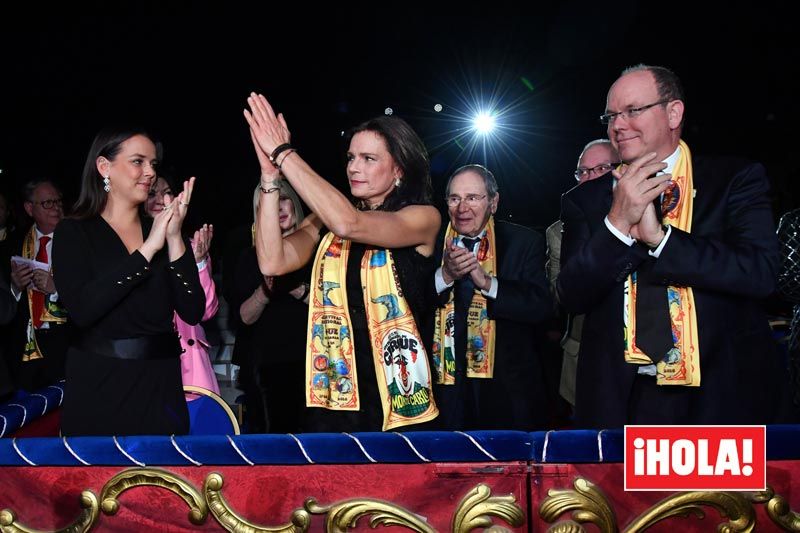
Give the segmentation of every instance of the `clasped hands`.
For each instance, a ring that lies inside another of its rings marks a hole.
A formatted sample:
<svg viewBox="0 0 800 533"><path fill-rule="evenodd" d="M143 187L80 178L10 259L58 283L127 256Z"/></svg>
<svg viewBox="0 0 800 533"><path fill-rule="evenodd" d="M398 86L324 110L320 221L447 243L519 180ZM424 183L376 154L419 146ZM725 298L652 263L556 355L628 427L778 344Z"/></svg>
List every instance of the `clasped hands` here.
<svg viewBox="0 0 800 533"><path fill-rule="evenodd" d="M611 208L608 214L608 221L622 233L628 235L652 248L656 248L665 236L664 230L658 218L653 202L673 183L671 174L655 175L666 168L666 163L656 160L657 153L651 152L635 160L621 171L616 169L611 172L618 181L614 189Z"/></svg>
<svg viewBox="0 0 800 533"><path fill-rule="evenodd" d="M158 250L163 248L164 244L168 244L170 260L174 261L185 253L185 247L181 233L181 228L187 213L196 178L192 177L188 180L183 182L183 190L174 198L167 194L164 195L164 209L154 216L153 224L149 234L139 251L149 262Z"/></svg>
<svg viewBox="0 0 800 533"><path fill-rule="evenodd" d="M469 276L477 288L483 291L488 291L491 287L491 277L481 266L476 256L470 251L465 248L456 245L454 239L448 239L444 252L442 271L443 278L446 284L450 284L459 279Z"/></svg>
<svg viewBox="0 0 800 533"><path fill-rule="evenodd" d="M282 112L276 115L272 107L262 94L251 93L247 100L249 108L243 111L246 120L250 128L250 133L261 170L261 186L266 189L271 188L273 182L280 179L280 170L269 157L278 146L289 143L291 136Z"/></svg>

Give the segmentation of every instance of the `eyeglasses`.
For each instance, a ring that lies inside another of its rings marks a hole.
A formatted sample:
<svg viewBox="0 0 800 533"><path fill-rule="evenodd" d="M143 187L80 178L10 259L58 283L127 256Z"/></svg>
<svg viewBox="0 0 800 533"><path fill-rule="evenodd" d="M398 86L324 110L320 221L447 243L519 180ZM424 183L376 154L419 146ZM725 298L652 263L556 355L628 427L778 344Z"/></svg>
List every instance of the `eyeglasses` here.
<svg viewBox="0 0 800 533"><path fill-rule="evenodd" d="M31 203L40 205L43 208L49 210L56 206L61 208L63 204L63 199L49 199L39 202L31 202Z"/></svg>
<svg viewBox="0 0 800 533"><path fill-rule="evenodd" d="M445 198L446 202L449 207L458 207L463 200L469 207L474 207L478 206L483 199L487 197L487 194L482 195L470 194L463 198L459 196L455 195L450 195Z"/></svg>
<svg viewBox="0 0 800 533"><path fill-rule="evenodd" d="M669 99L665 99L654 103L635 108L630 108L624 111L603 114L599 117L601 124L610 124L617 118L621 116L627 120L633 119L639 116L647 110L658 105L666 104L672 100Z"/></svg>
<svg viewBox="0 0 800 533"><path fill-rule="evenodd" d="M591 173L595 173L597 175L602 175L610 171L621 163L619 162L615 162L613 163L607 163L601 164L591 168L579 167L574 171L574 175L577 180L579 180L585 176L587 176Z"/></svg>

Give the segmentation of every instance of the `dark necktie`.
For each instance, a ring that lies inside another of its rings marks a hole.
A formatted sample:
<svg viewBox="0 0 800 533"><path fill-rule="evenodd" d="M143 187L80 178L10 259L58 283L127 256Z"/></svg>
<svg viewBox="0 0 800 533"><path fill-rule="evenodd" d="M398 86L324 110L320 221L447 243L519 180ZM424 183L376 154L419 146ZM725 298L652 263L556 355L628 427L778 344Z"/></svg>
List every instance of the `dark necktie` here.
<svg viewBox="0 0 800 533"><path fill-rule="evenodd" d="M662 360L674 345L673 340L666 286L654 283L653 261L646 260L637 268L636 303L636 345L643 351L656 363ZM662 220L661 200L657 197L654 202L658 219Z"/></svg>
<svg viewBox="0 0 800 533"><path fill-rule="evenodd" d="M45 294L34 289L31 293L31 316L34 327L37 329L41 327L42 323L41 317L44 310L44 304ZM39 248L36 255L35 260L44 263L49 263L47 251L47 244L50 240L50 236L42 236L39 240Z"/></svg>

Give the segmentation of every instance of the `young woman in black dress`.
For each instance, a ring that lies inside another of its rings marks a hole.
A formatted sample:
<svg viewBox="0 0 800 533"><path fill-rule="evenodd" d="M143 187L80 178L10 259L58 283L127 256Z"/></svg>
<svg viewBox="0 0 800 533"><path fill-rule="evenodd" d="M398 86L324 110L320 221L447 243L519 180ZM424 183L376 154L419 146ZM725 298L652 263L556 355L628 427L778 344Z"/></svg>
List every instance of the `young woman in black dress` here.
<svg viewBox="0 0 800 533"><path fill-rule="evenodd" d="M173 310L189 324L199 323L204 310L204 297L191 247L181 234L181 227L190 203L194 178L183 183L183 191L174 198L166 198L167 208L152 219L143 216L142 208L156 175L157 151L152 138L145 131L109 129L99 133L92 144L84 167L81 193L71 216L58 224L53 241L53 268L56 285L77 332L67 354L65 395L62 418L62 434L67 435L106 435L179 434L188 432L188 415L181 384L180 345L172 323Z"/></svg>

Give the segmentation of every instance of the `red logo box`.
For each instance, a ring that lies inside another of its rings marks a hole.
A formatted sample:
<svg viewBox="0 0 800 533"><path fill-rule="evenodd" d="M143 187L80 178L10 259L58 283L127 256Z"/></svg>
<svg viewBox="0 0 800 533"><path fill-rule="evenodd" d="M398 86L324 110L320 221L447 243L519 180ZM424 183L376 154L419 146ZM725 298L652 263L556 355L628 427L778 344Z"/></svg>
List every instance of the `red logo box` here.
<svg viewBox="0 0 800 533"><path fill-rule="evenodd" d="M700 490L757 491L766 489L766 426L625 426L624 451L625 490L656 490L687 491Z"/></svg>

